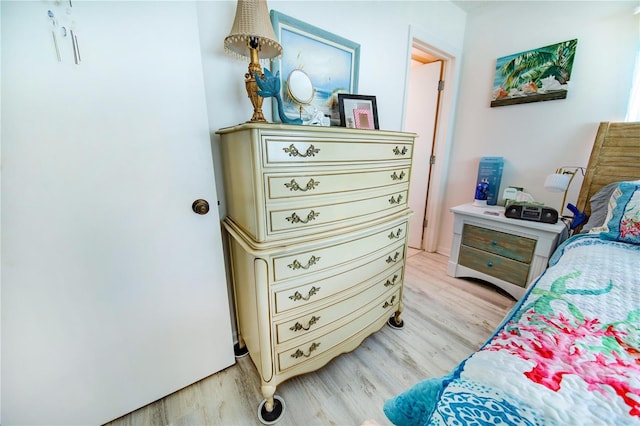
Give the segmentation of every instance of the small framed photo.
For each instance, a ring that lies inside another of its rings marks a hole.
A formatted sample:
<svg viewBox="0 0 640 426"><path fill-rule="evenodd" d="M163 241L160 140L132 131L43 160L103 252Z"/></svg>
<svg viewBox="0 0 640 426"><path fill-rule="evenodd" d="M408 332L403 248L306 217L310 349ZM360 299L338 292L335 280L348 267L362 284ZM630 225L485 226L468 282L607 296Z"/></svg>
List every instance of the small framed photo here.
<svg viewBox="0 0 640 426"><path fill-rule="evenodd" d="M340 121L340 126L349 128L370 129L379 129L378 117L376 100L376 96L346 94L339 93L338 98Z"/></svg>

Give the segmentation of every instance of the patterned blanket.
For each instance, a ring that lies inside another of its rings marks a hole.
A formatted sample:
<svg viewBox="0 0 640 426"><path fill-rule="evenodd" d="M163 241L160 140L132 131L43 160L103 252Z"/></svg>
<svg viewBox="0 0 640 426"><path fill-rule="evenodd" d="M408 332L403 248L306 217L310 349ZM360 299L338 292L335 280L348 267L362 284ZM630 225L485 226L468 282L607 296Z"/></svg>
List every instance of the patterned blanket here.
<svg viewBox="0 0 640 426"><path fill-rule="evenodd" d="M458 365L449 375L435 379L425 380L385 403L384 412L395 425L471 425L475 424L562 425L619 425L640 424L640 245L602 240L596 235L577 235L564 242L552 256L549 267L514 308L490 339L480 349Z"/></svg>

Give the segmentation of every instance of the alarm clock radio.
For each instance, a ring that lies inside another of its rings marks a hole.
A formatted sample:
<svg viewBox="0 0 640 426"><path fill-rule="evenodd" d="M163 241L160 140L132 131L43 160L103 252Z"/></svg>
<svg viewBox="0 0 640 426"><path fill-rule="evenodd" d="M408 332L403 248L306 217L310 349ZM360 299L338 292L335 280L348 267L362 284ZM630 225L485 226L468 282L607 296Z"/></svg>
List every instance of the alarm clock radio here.
<svg viewBox="0 0 640 426"><path fill-rule="evenodd" d="M559 217L558 213L555 209L538 205L516 204L510 204L505 209L505 217L510 218L526 220L553 224L557 223Z"/></svg>

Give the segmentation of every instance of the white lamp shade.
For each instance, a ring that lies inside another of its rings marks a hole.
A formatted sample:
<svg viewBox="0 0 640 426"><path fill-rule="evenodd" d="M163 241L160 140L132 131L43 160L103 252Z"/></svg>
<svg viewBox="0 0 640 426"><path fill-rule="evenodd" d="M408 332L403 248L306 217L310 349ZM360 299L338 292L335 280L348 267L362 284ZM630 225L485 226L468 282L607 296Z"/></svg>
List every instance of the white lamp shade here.
<svg viewBox="0 0 640 426"><path fill-rule="evenodd" d="M544 186L548 191L555 192L563 192L567 189L570 182L571 176L570 174L562 174L557 173L548 175L545 181Z"/></svg>

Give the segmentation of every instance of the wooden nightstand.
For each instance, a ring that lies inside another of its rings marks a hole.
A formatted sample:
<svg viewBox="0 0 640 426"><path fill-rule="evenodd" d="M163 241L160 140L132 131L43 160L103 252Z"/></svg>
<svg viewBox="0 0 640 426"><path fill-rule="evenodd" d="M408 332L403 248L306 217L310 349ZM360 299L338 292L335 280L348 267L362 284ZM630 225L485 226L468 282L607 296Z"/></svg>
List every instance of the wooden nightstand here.
<svg viewBox="0 0 640 426"><path fill-rule="evenodd" d="M517 299L523 296L528 285L538 277L547 267L549 259L558 244L566 238L566 227L563 222L551 224L508 218L504 217L504 207L500 206L477 207L471 203L451 208L454 215L454 230L451 254L447 270L448 275L455 277L467 277L478 278L500 287Z"/></svg>

